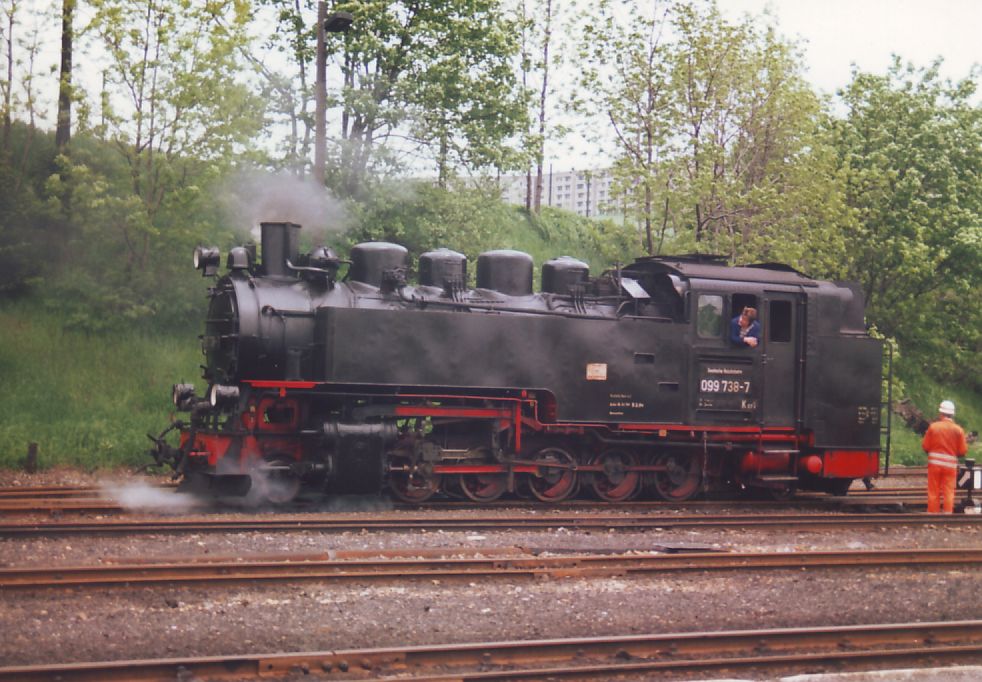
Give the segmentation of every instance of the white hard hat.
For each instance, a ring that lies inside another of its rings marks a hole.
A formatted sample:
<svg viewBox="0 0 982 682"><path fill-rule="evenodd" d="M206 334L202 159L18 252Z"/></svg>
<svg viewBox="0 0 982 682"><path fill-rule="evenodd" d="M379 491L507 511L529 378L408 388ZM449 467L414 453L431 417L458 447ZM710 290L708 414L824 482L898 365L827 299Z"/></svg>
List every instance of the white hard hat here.
<svg viewBox="0 0 982 682"><path fill-rule="evenodd" d="M938 413L950 416L955 416L955 407L954 403L950 400L943 400L940 404L938 409Z"/></svg>

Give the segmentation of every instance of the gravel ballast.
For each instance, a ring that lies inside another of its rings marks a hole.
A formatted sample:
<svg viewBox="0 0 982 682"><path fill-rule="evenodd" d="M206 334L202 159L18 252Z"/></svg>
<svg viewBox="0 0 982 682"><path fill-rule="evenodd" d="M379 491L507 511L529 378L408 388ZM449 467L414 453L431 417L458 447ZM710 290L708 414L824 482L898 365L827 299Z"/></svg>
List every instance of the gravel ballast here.
<svg viewBox="0 0 982 682"><path fill-rule="evenodd" d="M500 579L478 582L433 580L331 583L307 582L212 586L159 585L115 588L12 591L0 594L0 665L301 651L459 642L688 631L970 619L982 618L982 573L968 568L893 568L879 569L831 569L700 572L610 578ZM483 532L241 533L164 534L105 537L16 538L0 540L0 563L7 567L91 565L110 560L200 556L249 557L348 550L467 549L487 548L647 550L659 545L704 547L724 551L800 551L891 548L979 547L980 534L974 527L911 526L818 531L654 530L643 532L587 532L560 528L550 531Z"/></svg>

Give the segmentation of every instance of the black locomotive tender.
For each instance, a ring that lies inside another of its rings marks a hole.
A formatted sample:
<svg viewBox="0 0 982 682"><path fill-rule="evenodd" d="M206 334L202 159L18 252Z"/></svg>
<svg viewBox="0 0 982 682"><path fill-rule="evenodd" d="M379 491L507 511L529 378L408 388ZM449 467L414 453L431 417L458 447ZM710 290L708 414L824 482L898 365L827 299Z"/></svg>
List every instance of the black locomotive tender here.
<svg viewBox="0 0 982 682"><path fill-rule="evenodd" d="M300 225L263 223L261 264L252 245L230 250L226 272L213 288L203 341L207 398L197 398L190 383L174 386L173 402L191 418L173 423L156 441L155 459L172 464L185 489L285 503L302 490L326 495L377 492L386 487L401 501L422 502L438 492L484 502L512 492L555 503L586 489L603 500L622 501L644 494L682 501L701 491L754 487L783 495L800 488L843 494L853 479L877 475L879 465L881 344L866 333L862 298L853 286L812 279L781 264L727 267L712 257L648 257L593 278L586 264L566 256L543 263L541 292L533 293L533 262L528 254L507 250L485 252L478 257L476 288L469 288L466 257L445 248L420 255L418 285L407 282L407 249L379 241L355 246L346 262L325 246L299 255ZM758 348L738 347L729 342L730 319L745 306L757 307L763 331ZM194 265L207 276L218 276L219 251L198 247ZM179 429L180 446L168 445L166 433Z"/></svg>

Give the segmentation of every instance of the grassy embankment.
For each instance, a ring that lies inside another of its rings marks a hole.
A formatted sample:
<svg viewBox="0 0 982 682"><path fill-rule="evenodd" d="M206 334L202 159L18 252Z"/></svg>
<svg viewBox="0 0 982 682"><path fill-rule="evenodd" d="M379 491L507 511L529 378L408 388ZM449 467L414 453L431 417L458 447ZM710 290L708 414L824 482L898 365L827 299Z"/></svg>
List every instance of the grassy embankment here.
<svg viewBox="0 0 982 682"><path fill-rule="evenodd" d="M982 395L962 386L942 385L921 371L916 360L905 357L896 364L894 370L905 386L905 395L920 409L929 421L937 417L937 408L941 400L948 399L955 401L957 411L956 420L967 432L976 431L982 432ZM902 464L918 465L926 463L926 458L921 449L921 436L906 428L901 418L894 414L892 434L892 464ZM977 462L982 461L982 443L977 442L969 447L969 457L974 457Z"/></svg>
<svg viewBox="0 0 982 682"><path fill-rule="evenodd" d="M0 306L0 373L3 389L0 394L0 467L18 467L25 456L29 442L39 443L39 466L69 465L89 469L144 465L151 460L143 454L151 444L145 434L162 430L169 422L171 385L181 379L199 379L201 356L194 329L155 334L133 331L101 335L62 330L58 317L25 304Z"/></svg>

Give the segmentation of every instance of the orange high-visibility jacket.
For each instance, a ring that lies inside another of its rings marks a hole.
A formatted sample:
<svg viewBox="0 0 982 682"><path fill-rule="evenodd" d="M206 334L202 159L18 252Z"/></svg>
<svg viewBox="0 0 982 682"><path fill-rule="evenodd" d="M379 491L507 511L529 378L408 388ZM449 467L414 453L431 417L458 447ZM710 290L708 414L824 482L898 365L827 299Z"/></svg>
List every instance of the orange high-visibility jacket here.
<svg viewBox="0 0 982 682"><path fill-rule="evenodd" d="M967 441L963 429L950 419L941 419L932 423L928 429L922 441L922 447L928 454L928 464L957 469L957 457L964 456L967 452Z"/></svg>

